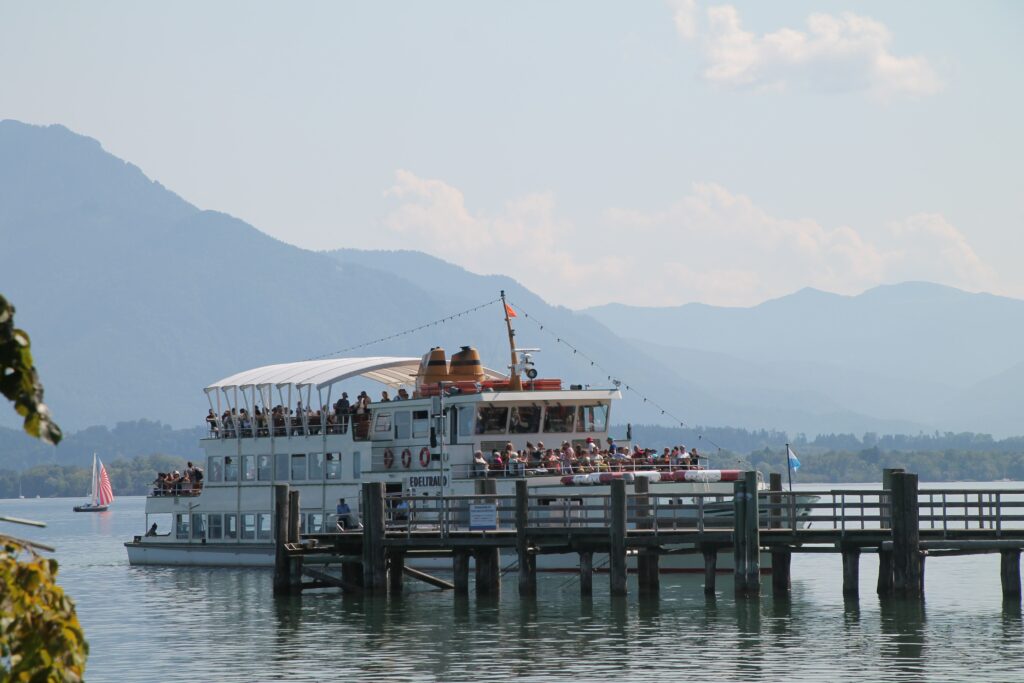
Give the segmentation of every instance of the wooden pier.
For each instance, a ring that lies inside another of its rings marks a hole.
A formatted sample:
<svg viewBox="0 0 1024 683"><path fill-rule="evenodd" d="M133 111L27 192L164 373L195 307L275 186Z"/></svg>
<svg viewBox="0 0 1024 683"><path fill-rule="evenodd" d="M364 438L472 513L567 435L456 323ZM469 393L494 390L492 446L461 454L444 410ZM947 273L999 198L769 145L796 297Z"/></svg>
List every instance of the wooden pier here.
<svg viewBox="0 0 1024 683"><path fill-rule="evenodd" d="M286 485L275 486L275 594L296 593L309 588L336 587L349 592L402 592L406 576L463 595L470 591L470 557L475 567L474 589L479 596L499 594L502 576L513 565L518 572L518 594L528 599L536 595L537 557L550 554L577 555L580 593L592 595L596 555L606 555L611 595L627 594L627 557L635 556L639 592L657 596L663 557L684 553L703 556L706 593L714 594L720 553L732 551L735 592L739 596L757 596L761 589L761 555L772 554L772 593L785 596L789 592L792 553L835 553L842 557L844 597L858 596L860 559L865 553L878 555L878 594L923 597L925 558L980 553L1000 553L1000 577L1004 599L1021 601L1020 554L1024 544L1024 489L919 489L917 475L897 470L885 470L882 489L783 492L779 475L771 475L769 491L758 491L757 473L749 472L735 484L731 502L722 503L720 494L687 494L682 504L677 494L659 496L658 485L638 476L629 495L622 480L614 480L609 495L588 493L585 487L568 487L561 497L530 492L526 480L516 481L516 495L496 495L493 481L480 480L474 496L386 498L380 482L362 485L363 530L299 535L298 494ZM405 565L419 557L450 557L453 577L451 583Z"/></svg>

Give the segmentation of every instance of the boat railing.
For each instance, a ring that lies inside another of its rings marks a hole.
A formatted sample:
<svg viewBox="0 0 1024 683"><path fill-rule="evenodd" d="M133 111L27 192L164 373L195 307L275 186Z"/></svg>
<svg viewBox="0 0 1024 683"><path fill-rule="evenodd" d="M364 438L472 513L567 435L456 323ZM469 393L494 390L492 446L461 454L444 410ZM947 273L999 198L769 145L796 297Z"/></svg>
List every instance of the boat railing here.
<svg viewBox="0 0 1024 683"><path fill-rule="evenodd" d="M817 529L845 531L890 529L893 505L886 490L856 490L759 491L759 526L763 529ZM385 520L390 531L411 534L418 530L440 530L443 536L453 532L515 529L516 501L515 495L496 494L490 495L442 496L388 495ZM1024 531L1024 489L922 489L918 494L920 529L946 532L979 529L999 531ZM626 494L626 522L632 528L647 529L654 533L665 531L731 529L734 523L733 496L716 493L659 494L656 490L645 493ZM611 522L611 498L605 493L567 492L529 494L527 506L527 526L534 528L607 528Z"/></svg>
<svg viewBox="0 0 1024 683"><path fill-rule="evenodd" d="M353 440L359 441L368 440L370 419L369 414L343 414L337 416L333 413L325 414L280 415L244 417L232 416L213 422L207 421L207 437L213 439L232 439L347 434L351 431Z"/></svg>
<svg viewBox="0 0 1024 683"><path fill-rule="evenodd" d="M458 480L488 478L514 478L538 476L564 476L578 474L628 472L647 472L656 471L663 474L694 470L706 470L705 466L698 467L672 464L647 464L643 462L630 460L619 463L597 465L568 465L560 463L547 466L536 464L514 462L498 466L490 463L486 465L473 463L452 465L452 478Z"/></svg>

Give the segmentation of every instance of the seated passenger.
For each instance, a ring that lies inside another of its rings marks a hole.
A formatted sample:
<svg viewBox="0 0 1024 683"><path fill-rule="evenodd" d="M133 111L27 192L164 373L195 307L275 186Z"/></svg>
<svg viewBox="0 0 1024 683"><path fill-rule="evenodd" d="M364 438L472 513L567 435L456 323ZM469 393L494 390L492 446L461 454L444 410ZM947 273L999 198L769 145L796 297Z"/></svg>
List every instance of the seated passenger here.
<svg viewBox="0 0 1024 683"><path fill-rule="evenodd" d="M474 454L474 457L472 471L474 477L486 477L487 475L488 464L481 450L477 450Z"/></svg>
<svg viewBox="0 0 1024 683"><path fill-rule="evenodd" d="M157 535L157 523L153 523L145 535L147 537L152 537Z"/></svg>

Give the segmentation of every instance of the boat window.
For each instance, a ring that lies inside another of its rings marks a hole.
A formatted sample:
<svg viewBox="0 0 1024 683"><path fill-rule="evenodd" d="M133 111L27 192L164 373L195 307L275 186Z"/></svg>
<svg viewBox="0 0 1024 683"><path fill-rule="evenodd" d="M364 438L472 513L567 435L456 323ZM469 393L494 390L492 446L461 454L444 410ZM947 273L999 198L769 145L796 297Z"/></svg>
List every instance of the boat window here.
<svg viewBox="0 0 1024 683"><path fill-rule="evenodd" d="M223 459L225 464L224 471L224 481L229 482L233 482L238 480L238 469L237 456L227 456Z"/></svg>
<svg viewBox="0 0 1024 683"><path fill-rule="evenodd" d="M579 406L576 431L583 432L605 432L607 425L607 410L608 406L603 404L597 404L593 405L583 405Z"/></svg>
<svg viewBox="0 0 1024 683"><path fill-rule="evenodd" d="M223 481L223 457L217 456L210 456L208 463L208 477L210 482L219 482Z"/></svg>
<svg viewBox="0 0 1024 683"><path fill-rule="evenodd" d="M429 412L426 410L418 410L412 412L412 436L415 438L424 437L429 434Z"/></svg>
<svg viewBox="0 0 1024 683"><path fill-rule="evenodd" d="M391 429L391 413L378 413L375 418L374 425L374 434L390 433Z"/></svg>
<svg viewBox="0 0 1024 683"><path fill-rule="evenodd" d="M544 432L549 433L564 433L574 431L574 419L576 412L575 406L549 406L545 409L544 422Z"/></svg>
<svg viewBox="0 0 1024 683"><path fill-rule="evenodd" d="M197 539L201 539L205 537L206 526L204 522L206 515L199 513L192 513L192 538Z"/></svg>
<svg viewBox="0 0 1024 683"><path fill-rule="evenodd" d="M293 454L291 457L291 480L306 480L306 454Z"/></svg>
<svg viewBox="0 0 1024 683"><path fill-rule="evenodd" d="M507 427L509 408L506 406L479 405L476 423L476 434L505 434Z"/></svg>
<svg viewBox="0 0 1024 683"><path fill-rule="evenodd" d="M245 481L253 481L256 477L256 459L254 455L242 455L242 479Z"/></svg>
<svg viewBox="0 0 1024 683"><path fill-rule="evenodd" d="M541 410L540 406L516 406L511 408L510 427L510 433L526 434L527 433L531 434L539 432Z"/></svg>
<svg viewBox="0 0 1024 683"><path fill-rule="evenodd" d="M308 513L308 520L306 525L307 533L321 533L324 531L323 524L324 515L321 513Z"/></svg>
<svg viewBox="0 0 1024 683"><path fill-rule="evenodd" d="M256 515L253 513L245 513L241 515L241 538L244 540L254 540L256 531Z"/></svg>
<svg viewBox="0 0 1024 683"><path fill-rule="evenodd" d="M223 537L222 530L222 518L221 514L209 514L207 517L208 528L207 533L207 537L211 540L219 540Z"/></svg>
<svg viewBox="0 0 1024 683"><path fill-rule="evenodd" d="M224 514L224 539L238 539L237 515L233 513Z"/></svg>
<svg viewBox="0 0 1024 683"><path fill-rule="evenodd" d="M396 411L394 415L395 439L407 439L411 438L411 415L410 411Z"/></svg>
<svg viewBox="0 0 1024 683"><path fill-rule="evenodd" d="M257 538L263 540L267 540L271 539L271 522L272 518L270 513L259 513L257 516Z"/></svg>
<svg viewBox="0 0 1024 683"><path fill-rule="evenodd" d="M189 539L189 516L186 514L175 514L175 521L176 539Z"/></svg>
<svg viewBox="0 0 1024 683"><path fill-rule="evenodd" d="M335 480L340 479L341 473L341 453L326 453L326 479L331 480Z"/></svg>
<svg viewBox="0 0 1024 683"><path fill-rule="evenodd" d="M259 481L272 481L272 455L267 454L257 456L257 476Z"/></svg>
<svg viewBox="0 0 1024 683"><path fill-rule="evenodd" d="M352 477L357 480L361 478L361 454L358 450L353 453L353 473Z"/></svg>
<svg viewBox="0 0 1024 683"><path fill-rule="evenodd" d="M307 457L308 473L308 478L311 480L320 480L324 478L324 457L322 453L312 453Z"/></svg>
<svg viewBox="0 0 1024 683"><path fill-rule="evenodd" d="M459 412L458 434L462 436L469 436L474 434L474 428L476 416L474 406L463 406L458 408Z"/></svg>
<svg viewBox="0 0 1024 683"><path fill-rule="evenodd" d="M275 459L275 480L279 482L289 481L290 456L287 454L276 454Z"/></svg>

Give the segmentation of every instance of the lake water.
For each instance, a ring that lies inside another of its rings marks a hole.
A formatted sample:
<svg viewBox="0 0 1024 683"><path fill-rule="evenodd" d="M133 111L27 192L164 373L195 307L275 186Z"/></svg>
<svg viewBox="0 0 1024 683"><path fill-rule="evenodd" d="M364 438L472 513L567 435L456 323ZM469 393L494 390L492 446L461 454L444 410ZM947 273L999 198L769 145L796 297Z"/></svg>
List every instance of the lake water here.
<svg viewBox="0 0 1024 683"><path fill-rule="evenodd" d="M353 681L357 680L530 681L640 680L691 681L1003 681L1020 680L1024 666L1024 633L1019 606L1003 607L1000 589L998 555L932 559L927 565L925 602L881 600L873 592L878 569L874 555L862 556L860 601L844 601L841 594L841 561L838 555L793 555L793 587L790 599L773 599L767 577L760 600L735 600L730 575L719 575L717 597L704 597L702 576L663 576L660 600L640 600L633 577L627 599L610 599L606 575L595 576L593 599L581 600L577 580L567 575L540 575L536 601L519 599L514 575L506 576L500 600L461 599L408 580L404 596L361 598L324 590L276 600L271 594L271 574L268 570L129 568L122 542L143 530L143 498L121 498L107 514L74 514L70 499L0 500L0 514L46 521L48 528L36 530L4 524L2 530L56 545L60 583L75 600L90 646L87 681Z"/></svg>

